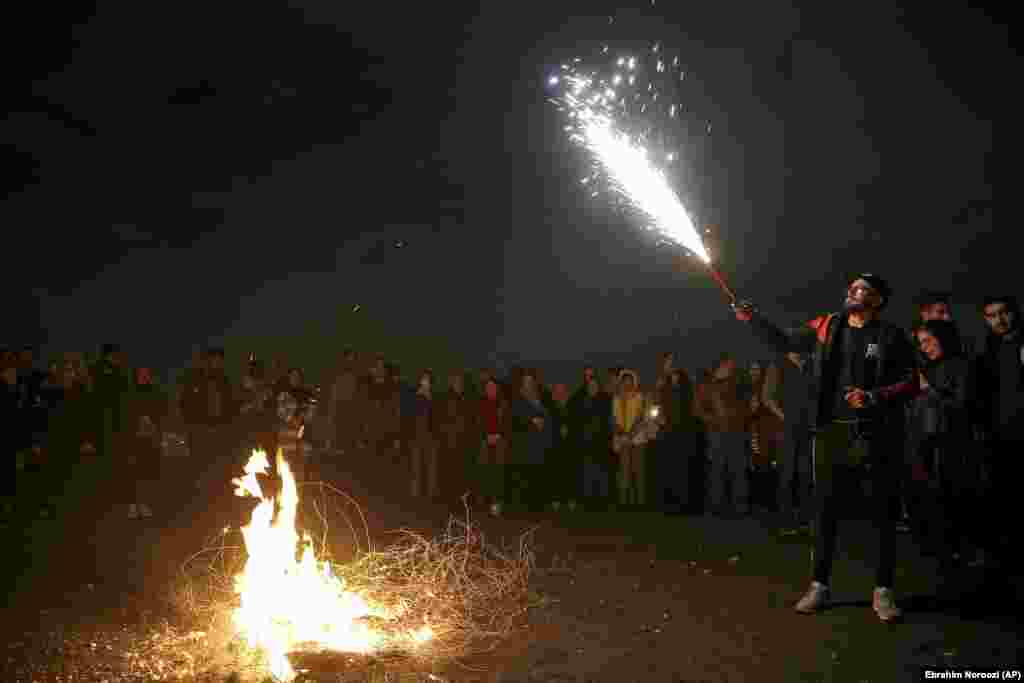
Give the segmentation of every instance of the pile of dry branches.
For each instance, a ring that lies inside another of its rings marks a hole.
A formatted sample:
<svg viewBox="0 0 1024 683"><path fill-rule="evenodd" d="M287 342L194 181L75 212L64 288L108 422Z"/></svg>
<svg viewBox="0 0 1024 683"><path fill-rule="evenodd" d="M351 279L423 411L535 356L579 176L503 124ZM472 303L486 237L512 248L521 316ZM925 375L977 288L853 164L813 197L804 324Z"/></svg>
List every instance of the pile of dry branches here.
<svg viewBox="0 0 1024 683"><path fill-rule="evenodd" d="M428 624L434 636L414 652L391 649L367 654L380 663L399 658L434 665L489 651L518 628L532 600L528 585L534 566L531 530L501 548L490 543L470 518L468 506L464 518L450 517L444 532L434 538L406 528L391 533L396 540L376 549L361 509L349 496L325 483L303 485L299 514L300 531L312 535L315 555L329 565L346 590L361 595L367 602L385 608L394 618L373 620L372 627L385 634L406 633ZM243 570L247 556L239 530L226 528L184 563L173 597L184 617L179 627L167 625L139 648L135 659L142 668L159 661L161 672L174 672L168 679L201 680L207 675L235 674L241 680L260 680L267 675L259 654L247 646L237 633L231 618L238 602L233 579ZM351 521L353 508L363 522L361 535ZM331 549L346 548L348 557L341 562ZM349 538L339 538L339 531L348 529Z"/></svg>

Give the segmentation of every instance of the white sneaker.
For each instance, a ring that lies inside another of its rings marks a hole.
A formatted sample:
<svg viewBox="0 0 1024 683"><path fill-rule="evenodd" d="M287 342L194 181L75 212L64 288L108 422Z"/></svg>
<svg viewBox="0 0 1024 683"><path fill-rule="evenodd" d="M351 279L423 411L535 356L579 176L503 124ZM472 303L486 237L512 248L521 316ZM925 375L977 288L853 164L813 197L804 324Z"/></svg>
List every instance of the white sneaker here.
<svg viewBox="0 0 1024 683"><path fill-rule="evenodd" d="M899 619L902 615L902 611L896 604L893 592L890 588L878 587L874 589L873 598L873 609L880 620L887 623Z"/></svg>
<svg viewBox="0 0 1024 683"><path fill-rule="evenodd" d="M154 515L151 509L147 504L141 503L138 505L139 513L142 518L150 518Z"/></svg>
<svg viewBox="0 0 1024 683"><path fill-rule="evenodd" d="M794 608L798 613L805 614L813 614L819 612L827 606L829 598L829 587L814 580L809 589L804 595L796 604Z"/></svg>
<svg viewBox="0 0 1024 683"><path fill-rule="evenodd" d="M129 505L128 512L128 519L135 520L140 518L140 512L137 504L133 503Z"/></svg>

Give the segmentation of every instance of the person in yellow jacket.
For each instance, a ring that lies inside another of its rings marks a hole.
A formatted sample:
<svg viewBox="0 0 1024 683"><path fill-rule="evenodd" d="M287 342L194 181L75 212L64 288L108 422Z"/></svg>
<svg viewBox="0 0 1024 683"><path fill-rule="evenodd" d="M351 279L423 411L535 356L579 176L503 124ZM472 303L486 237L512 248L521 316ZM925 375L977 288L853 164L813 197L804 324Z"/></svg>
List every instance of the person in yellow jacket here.
<svg viewBox="0 0 1024 683"><path fill-rule="evenodd" d="M612 416L614 425L613 450L618 457L618 474L619 504L624 505L635 505L642 506L646 504L646 445L653 438L652 430L656 424L653 404L639 388L637 373L625 369L620 375L619 387L613 399Z"/></svg>

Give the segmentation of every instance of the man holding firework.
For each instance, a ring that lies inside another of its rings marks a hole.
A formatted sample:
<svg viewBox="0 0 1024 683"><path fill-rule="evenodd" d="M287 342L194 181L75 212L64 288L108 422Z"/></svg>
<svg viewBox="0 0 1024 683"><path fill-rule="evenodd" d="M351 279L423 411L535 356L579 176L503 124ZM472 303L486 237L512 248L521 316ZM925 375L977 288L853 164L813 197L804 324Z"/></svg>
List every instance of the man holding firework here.
<svg viewBox="0 0 1024 683"><path fill-rule="evenodd" d="M817 504L813 555L813 583L794 608L800 613L816 613L827 606L841 503L859 480L857 470L865 465L870 470L873 492L872 513L877 541L876 582L872 608L883 622L895 621L901 614L893 595L893 508L901 458L904 401L918 391L913 349L901 328L878 318L893 292L885 280L867 272L848 281L843 311L815 318L799 328L785 331L763 318L748 301L732 305L738 320L748 322L757 338L783 352L806 352L810 353L812 392L813 466Z"/></svg>

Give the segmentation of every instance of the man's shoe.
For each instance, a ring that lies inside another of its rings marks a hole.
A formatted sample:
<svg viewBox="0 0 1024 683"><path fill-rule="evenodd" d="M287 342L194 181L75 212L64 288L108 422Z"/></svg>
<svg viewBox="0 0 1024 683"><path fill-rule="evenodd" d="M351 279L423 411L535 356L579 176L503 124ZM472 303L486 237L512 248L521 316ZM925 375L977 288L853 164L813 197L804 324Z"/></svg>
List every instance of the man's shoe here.
<svg viewBox="0 0 1024 683"><path fill-rule="evenodd" d="M829 598L829 587L817 581L813 581L804 596L798 601L794 607L795 611L802 614L814 614L822 610L827 606Z"/></svg>
<svg viewBox="0 0 1024 683"><path fill-rule="evenodd" d="M150 507L147 504L141 503L138 506L139 515L143 518L152 518L153 513Z"/></svg>
<svg viewBox="0 0 1024 683"><path fill-rule="evenodd" d="M136 520L140 518L140 513L138 505L134 503L129 505L128 512L128 519L132 520Z"/></svg>
<svg viewBox="0 0 1024 683"><path fill-rule="evenodd" d="M896 605L894 596L891 589L882 587L878 587L874 589L873 598L873 609L881 621L888 623L899 619L902 615L901 609Z"/></svg>

